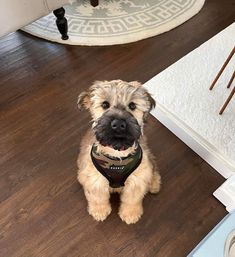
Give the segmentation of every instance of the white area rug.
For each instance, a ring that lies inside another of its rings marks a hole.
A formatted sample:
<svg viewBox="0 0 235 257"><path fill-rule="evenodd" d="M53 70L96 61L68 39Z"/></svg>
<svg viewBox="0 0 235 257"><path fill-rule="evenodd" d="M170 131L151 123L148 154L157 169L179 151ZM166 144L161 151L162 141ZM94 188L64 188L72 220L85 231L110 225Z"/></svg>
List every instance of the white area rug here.
<svg viewBox="0 0 235 257"><path fill-rule="evenodd" d="M235 98L234 96L222 116L218 114L221 107L234 86L234 81L229 90L226 86L231 76L235 66L235 56L230 63L212 91L209 91L209 87L223 63L232 49L235 43L235 22L233 24L202 45L150 80L145 85L153 95L157 102L157 107L152 113L158 119L223 175L228 178L235 170Z"/></svg>
<svg viewBox="0 0 235 257"><path fill-rule="evenodd" d="M154 36L172 29L186 21L199 12L203 5L205 0L148 0L144 1L140 0L99 0L99 5L96 7L92 7L89 0L71 0L71 5L65 6L66 16L68 20L69 30L69 40L62 41L55 24L55 18L53 14L44 17L25 27L23 30L33 35L49 40L65 44L80 45L108 45L128 43Z"/></svg>

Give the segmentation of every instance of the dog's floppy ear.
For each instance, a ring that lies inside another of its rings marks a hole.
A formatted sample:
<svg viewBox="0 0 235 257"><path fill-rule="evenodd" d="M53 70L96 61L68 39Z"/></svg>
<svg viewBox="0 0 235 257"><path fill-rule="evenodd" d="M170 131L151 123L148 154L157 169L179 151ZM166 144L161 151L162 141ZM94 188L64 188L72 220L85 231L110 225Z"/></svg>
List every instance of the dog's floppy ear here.
<svg viewBox="0 0 235 257"><path fill-rule="evenodd" d="M90 93L87 91L85 91L81 93L78 97L77 105L78 105L79 110L80 110L84 109L82 108L89 109L91 104L90 99Z"/></svg>
<svg viewBox="0 0 235 257"><path fill-rule="evenodd" d="M155 108L156 104L156 102L148 91L146 91L146 93L148 100L150 104L149 112L153 109Z"/></svg>
<svg viewBox="0 0 235 257"><path fill-rule="evenodd" d="M146 90L145 92L145 96L146 95L149 102L149 109L148 111L144 113L144 123L147 119L147 117L150 111L154 108L155 108L156 104L155 100L153 98L150 93Z"/></svg>
<svg viewBox="0 0 235 257"><path fill-rule="evenodd" d="M156 103L155 101L149 92L145 89L144 90L150 104L149 113L154 107L155 109ZM143 87L141 83L137 81L132 81L128 83L133 86L138 88L139 87Z"/></svg>

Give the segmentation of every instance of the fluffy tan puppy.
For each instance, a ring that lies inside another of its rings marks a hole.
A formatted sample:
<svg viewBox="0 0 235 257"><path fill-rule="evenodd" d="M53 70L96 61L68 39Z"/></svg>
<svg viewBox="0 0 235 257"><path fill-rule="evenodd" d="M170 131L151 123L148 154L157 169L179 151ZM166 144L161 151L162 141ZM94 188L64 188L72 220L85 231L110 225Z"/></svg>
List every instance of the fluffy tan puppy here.
<svg viewBox="0 0 235 257"><path fill-rule="evenodd" d="M143 86L138 82L127 82L119 80L111 81L97 81L86 91L80 94L78 100L78 107L88 109L92 117L92 127L82 139L80 151L77 163L78 165L78 180L83 187L88 203L88 212L96 221L104 221L111 212L111 206L109 200L111 192L119 192L121 200L119 211L120 218L128 224L135 223L139 220L143 213L142 201L147 192L155 193L159 192L161 180L155 160L148 147L143 132L144 123L149 112L155 105L155 101Z"/></svg>

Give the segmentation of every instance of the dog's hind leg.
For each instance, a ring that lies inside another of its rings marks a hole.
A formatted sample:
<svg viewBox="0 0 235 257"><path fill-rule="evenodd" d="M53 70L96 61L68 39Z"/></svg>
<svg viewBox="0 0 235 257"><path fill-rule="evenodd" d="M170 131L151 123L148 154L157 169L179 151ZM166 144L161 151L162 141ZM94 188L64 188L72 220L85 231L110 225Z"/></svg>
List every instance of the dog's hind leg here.
<svg viewBox="0 0 235 257"><path fill-rule="evenodd" d="M152 165L152 177L149 184L149 192L153 194L155 194L159 192L161 187L161 177L158 171L159 170L158 167L156 160L154 156L150 151L149 154L149 159Z"/></svg>
<svg viewBox="0 0 235 257"><path fill-rule="evenodd" d="M153 172L152 179L149 186L149 192L155 194L159 192L160 191L161 183L161 177L158 172L154 171Z"/></svg>

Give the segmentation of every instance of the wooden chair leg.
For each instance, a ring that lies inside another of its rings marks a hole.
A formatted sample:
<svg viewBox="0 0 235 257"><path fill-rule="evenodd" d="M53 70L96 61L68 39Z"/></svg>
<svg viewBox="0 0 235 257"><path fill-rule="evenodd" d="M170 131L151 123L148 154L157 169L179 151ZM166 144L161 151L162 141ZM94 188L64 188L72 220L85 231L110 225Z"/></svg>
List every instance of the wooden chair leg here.
<svg viewBox="0 0 235 257"><path fill-rule="evenodd" d="M58 18L56 20L56 24L58 29L61 34L62 41L63 40L67 40L69 38L67 32L68 34L68 26L67 19L64 17L65 13L65 9L62 7L53 11L54 15Z"/></svg>
<svg viewBox="0 0 235 257"><path fill-rule="evenodd" d="M235 77L235 71L234 71L227 86L227 88L231 88L230 87Z"/></svg>
<svg viewBox="0 0 235 257"><path fill-rule="evenodd" d="M219 113L221 115L222 115L225 109L232 98L235 93L235 86L232 91L224 104Z"/></svg>
<svg viewBox="0 0 235 257"><path fill-rule="evenodd" d="M99 0L90 0L90 4L94 7L98 6L99 2Z"/></svg>
<svg viewBox="0 0 235 257"><path fill-rule="evenodd" d="M214 86L224 70L227 65L231 59L235 52L235 46L232 51L230 53L228 57L221 68L216 77L212 83L209 89L212 90Z"/></svg>

